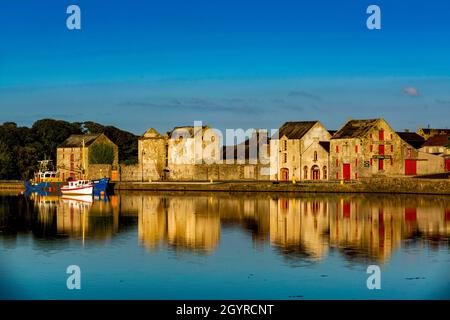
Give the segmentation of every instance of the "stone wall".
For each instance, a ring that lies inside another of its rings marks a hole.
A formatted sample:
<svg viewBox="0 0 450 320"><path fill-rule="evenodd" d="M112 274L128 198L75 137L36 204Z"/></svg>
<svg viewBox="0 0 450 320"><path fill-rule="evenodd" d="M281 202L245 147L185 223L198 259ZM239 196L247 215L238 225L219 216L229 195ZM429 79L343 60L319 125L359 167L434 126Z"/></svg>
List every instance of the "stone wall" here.
<svg viewBox="0 0 450 320"><path fill-rule="evenodd" d="M395 194L399 193L410 194L433 194L450 195L450 179L421 179L406 177L401 178L363 178L354 183L320 182L299 182L295 184L291 183L276 183L269 181L252 181L208 183L180 183L176 182L170 183L127 183L125 182L116 184L116 190L142 190L180 192L194 191L235 192L258 192L285 193L289 192L300 193L374 193Z"/></svg>
<svg viewBox="0 0 450 320"><path fill-rule="evenodd" d="M140 164L132 165L126 165L122 164L120 165L119 176L119 181L143 181L142 172L142 168Z"/></svg>
<svg viewBox="0 0 450 320"><path fill-rule="evenodd" d="M111 173L112 171L112 165L104 164L91 164L88 166L87 175L88 179L92 179L92 180L104 178L106 177L111 179L112 175Z"/></svg>
<svg viewBox="0 0 450 320"><path fill-rule="evenodd" d="M263 168L268 170L268 166L249 164L217 164L209 165L203 164L201 165L173 165L169 166L169 171L167 176L167 180L172 181L207 181L212 180L216 181L237 180L269 180L270 176L266 174L262 171Z"/></svg>
<svg viewBox="0 0 450 320"><path fill-rule="evenodd" d="M143 167L139 164L129 166L120 165L120 181L179 181L203 181L250 180L269 180L270 176L264 173L264 169L269 170L268 166L249 164L217 164L209 165L205 164L193 165L170 165L167 172L162 175L158 175L154 169L153 171L147 166Z"/></svg>

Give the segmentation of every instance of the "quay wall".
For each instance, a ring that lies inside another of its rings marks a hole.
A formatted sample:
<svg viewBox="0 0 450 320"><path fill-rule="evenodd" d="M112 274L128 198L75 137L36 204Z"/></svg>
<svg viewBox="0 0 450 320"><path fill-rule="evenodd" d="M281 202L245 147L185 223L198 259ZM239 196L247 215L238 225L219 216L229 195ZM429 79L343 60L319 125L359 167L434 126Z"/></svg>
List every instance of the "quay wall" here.
<svg viewBox="0 0 450 320"><path fill-rule="evenodd" d="M137 190L160 191L207 191L230 192L287 192L310 193L385 193L408 194L425 194L450 195L450 179L424 179L402 178L366 178L353 183L327 182L302 182L298 183L262 181L215 182L211 183L205 182L155 182L149 183L143 182L120 182L115 184L115 190Z"/></svg>

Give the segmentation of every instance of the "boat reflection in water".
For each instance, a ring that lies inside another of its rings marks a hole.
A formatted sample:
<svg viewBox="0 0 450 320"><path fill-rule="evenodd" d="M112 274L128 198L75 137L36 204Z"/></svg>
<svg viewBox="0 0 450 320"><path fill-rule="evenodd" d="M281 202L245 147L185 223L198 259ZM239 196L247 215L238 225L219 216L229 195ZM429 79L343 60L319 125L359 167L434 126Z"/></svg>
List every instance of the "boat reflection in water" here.
<svg viewBox="0 0 450 320"><path fill-rule="evenodd" d="M347 259L355 262L371 260L382 262L388 260L396 249L421 241L432 248L441 245L448 246L450 234L450 201L448 197L369 195L309 195L298 197L276 197L263 194L239 195L221 194L177 194L125 192L108 197L108 200L77 197L32 196L41 234L48 234L54 229L53 235L93 241L108 240L120 232L128 232L137 226L138 242L150 251L168 248L178 251L190 251L207 254L214 252L221 242L221 233L238 230L250 235L254 246L259 247L270 245L281 255L289 259L305 259L316 262L327 256L330 250L337 250Z"/></svg>

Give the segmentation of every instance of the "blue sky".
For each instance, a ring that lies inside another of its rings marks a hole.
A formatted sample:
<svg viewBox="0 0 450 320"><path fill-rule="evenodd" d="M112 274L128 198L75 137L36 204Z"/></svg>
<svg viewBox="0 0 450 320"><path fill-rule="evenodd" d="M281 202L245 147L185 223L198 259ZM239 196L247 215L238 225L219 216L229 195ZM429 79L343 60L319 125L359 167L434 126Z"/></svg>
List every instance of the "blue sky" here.
<svg viewBox="0 0 450 320"><path fill-rule="evenodd" d="M421 1L371 1L357 0L335 1L328 0L306 1L168 0L164 1L24 0L0 0L0 122L15 121L21 125L30 125L39 118L49 117L73 121L92 120L117 126L141 135L149 126L163 131L198 120L217 128L249 128L254 127L277 128L285 121L318 119L331 129L339 128L348 118L384 117L398 130L421 126L450 127L450 2L437 0ZM71 4L80 5L82 17L82 30L70 31L66 28L66 8ZM372 3L381 7L382 30L371 31L366 28L366 9Z"/></svg>

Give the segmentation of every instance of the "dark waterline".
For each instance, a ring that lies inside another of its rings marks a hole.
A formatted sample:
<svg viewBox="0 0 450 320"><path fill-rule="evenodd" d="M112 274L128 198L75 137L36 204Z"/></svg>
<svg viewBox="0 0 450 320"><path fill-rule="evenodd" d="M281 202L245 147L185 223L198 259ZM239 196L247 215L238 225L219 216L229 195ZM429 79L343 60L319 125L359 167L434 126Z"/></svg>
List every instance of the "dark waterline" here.
<svg viewBox="0 0 450 320"><path fill-rule="evenodd" d="M0 194L0 298L7 299L450 299L450 197L393 195L328 195L314 194L301 196L260 194L123 192L106 200L95 200L93 204L74 199L35 196L28 198L11 194ZM68 290L66 269L70 264L81 267L81 290ZM381 269L381 290L367 290L368 265L379 265Z"/></svg>

